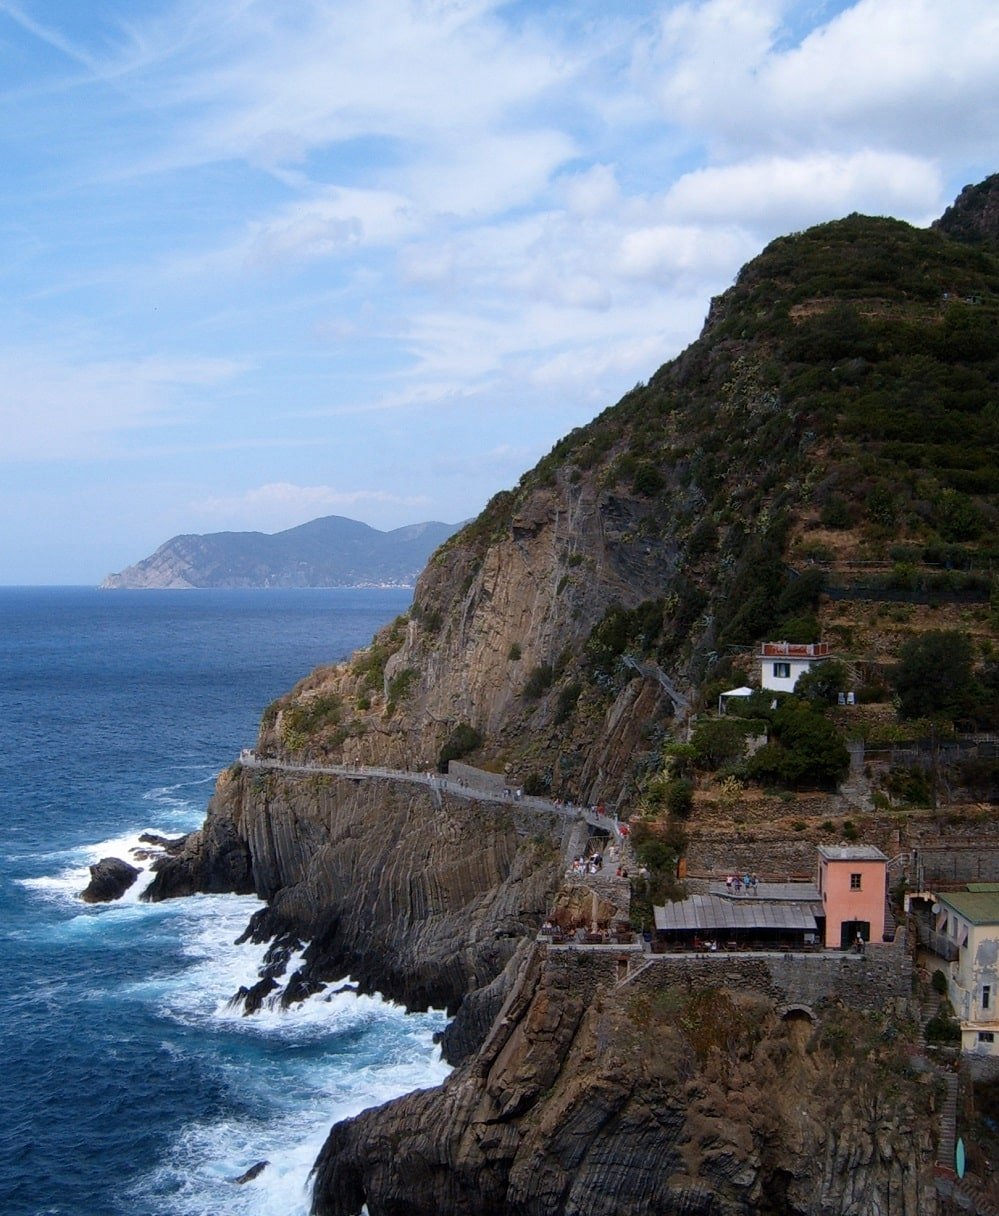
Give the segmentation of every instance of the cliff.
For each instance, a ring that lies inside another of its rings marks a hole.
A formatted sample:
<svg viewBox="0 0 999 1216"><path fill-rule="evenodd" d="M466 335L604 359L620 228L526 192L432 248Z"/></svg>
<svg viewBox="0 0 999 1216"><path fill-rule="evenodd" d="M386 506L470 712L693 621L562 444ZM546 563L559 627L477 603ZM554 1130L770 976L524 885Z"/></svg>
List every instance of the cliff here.
<svg viewBox="0 0 999 1216"><path fill-rule="evenodd" d="M897 579L899 588L967 586L987 601L999 514L999 427L994 406L999 387L999 261L986 247L889 220L854 216L773 242L711 307L702 335L689 349L589 424L566 437L539 464L438 550L417 582L412 610L347 665L316 672L270 708L259 743L264 752L394 765L443 763L462 754L540 789L583 800L626 798L706 687L723 688L747 681L740 656L765 636L814 641L831 615L822 590L835 587L840 602L861 578ZM960 207L962 232L993 205L997 183L993 178ZM858 663L892 657L865 653L865 631L836 623Z"/></svg>
<svg viewBox="0 0 999 1216"><path fill-rule="evenodd" d="M387 585L411 586L436 547L455 531L455 526L434 522L422 523L384 532L344 517L328 516L272 535L258 532L226 532L201 535L179 535L167 541L149 557L103 580L103 589L177 588L332 587Z"/></svg>
<svg viewBox="0 0 999 1216"><path fill-rule="evenodd" d="M316 1216L354 1216L365 1203L371 1216L518 1213L524 1216L645 1216L649 1213L817 1215L829 1212L889 1212L917 1216L936 1211L926 1113L938 1099L930 1079L917 1077L883 1015L831 1011L819 1027L803 1012L781 1017L771 1000L754 991L668 986L648 994L614 981L614 959L539 947L528 961L481 1051L452 1074L440 1089L418 1092L334 1126L316 1165L314 1195Z"/></svg>
<svg viewBox="0 0 999 1216"><path fill-rule="evenodd" d="M629 806L691 714L732 682L760 638L814 634L831 616L822 592L830 579L847 595L861 570L898 568L914 584L934 570L975 573L992 561L999 513L999 262L981 234L996 186L987 183L939 230L856 216L773 242L712 306L698 342L553 451L436 552L417 581L412 607L346 663L314 671L264 712L257 748L264 759L424 770L464 757L503 780L564 798ZM224 775L204 827L161 863L151 898L202 890L254 890L269 903L250 931L275 942L271 970L247 1005L282 987L285 1000L346 974L414 1006L437 1004L459 1011L446 1048L460 1066L442 1088L411 1095L335 1127L316 1167L316 1212L474 1216L479 1213L768 1213L934 1212L928 1127L936 1090L908 1067L906 1010L850 1011L828 993L805 1014L788 1013L768 979L742 984L741 972L644 989L612 951L542 950L532 940L560 885L568 825L397 779L302 776L245 769ZM280 974L291 945L309 943L299 974ZM844 643L861 633L839 621ZM979 608L986 654L988 609Z"/></svg>
<svg viewBox="0 0 999 1216"><path fill-rule="evenodd" d="M304 964L293 976L282 975L280 966L267 976L266 992L251 992L251 1004L270 992L290 1000L348 973L365 989L376 990L413 1008L464 1006L462 1016L448 1034L452 1059L463 1053L467 1022L478 1044L503 994L501 988L488 989L503 972L524 939L535 934L561 876L563 839L575 826L569 818L496 807L400 781L296 776L237 767L222 774L202 829L186 838L182 847L155 863L156 877L143 897L154 901L200 891L254 893L269 904L248 929L255 937L276 942L275 962L290 944L307 944Z"/></svg>

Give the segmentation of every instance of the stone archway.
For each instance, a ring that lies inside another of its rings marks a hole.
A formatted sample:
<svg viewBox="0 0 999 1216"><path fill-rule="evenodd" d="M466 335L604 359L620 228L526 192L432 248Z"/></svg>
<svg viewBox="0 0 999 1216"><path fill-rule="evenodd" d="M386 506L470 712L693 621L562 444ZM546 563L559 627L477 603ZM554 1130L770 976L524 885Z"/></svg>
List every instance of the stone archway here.
<svg viewBox="0 0 999 1216"><path fill-rule="evenodd" d="M812 1008L804 1004L796 1003L780 1006L777 1011L785 1027L789 1042L797 1053L804 1054L812 1037L817 1019Z"/></svg>

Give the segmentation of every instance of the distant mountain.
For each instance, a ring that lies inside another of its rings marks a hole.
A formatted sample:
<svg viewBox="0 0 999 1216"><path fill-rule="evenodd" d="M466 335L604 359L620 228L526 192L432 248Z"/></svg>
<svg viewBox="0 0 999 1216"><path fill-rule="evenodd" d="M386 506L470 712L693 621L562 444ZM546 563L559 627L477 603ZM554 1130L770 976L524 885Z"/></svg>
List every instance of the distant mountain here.
<svg viewBox="0 0 999 1216"><path fill-rule="evenodd" d="M210 588L396 586L412 585L435 549L461 527L434 521L416 524L384 532L343 516L327 516L275 534L256 532L224 532L201 535L177 535L163 544L149 557L105 578L101 587L111 589L180 588Z"/></svg>

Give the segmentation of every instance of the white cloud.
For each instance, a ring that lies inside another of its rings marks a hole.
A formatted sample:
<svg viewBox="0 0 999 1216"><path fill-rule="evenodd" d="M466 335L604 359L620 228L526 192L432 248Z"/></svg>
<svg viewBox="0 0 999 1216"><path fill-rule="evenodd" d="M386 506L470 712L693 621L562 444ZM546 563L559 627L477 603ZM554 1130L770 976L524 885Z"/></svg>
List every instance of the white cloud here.
<svg viewBox="0 0 999 1216"><path fill-rule="evenodd" d="M638 45L633 72L640 87L656 91L665 119L698 130L715 151L729 159L770 149L786 153L862 145L945 159L994 132L999 111L999 75L995 70L995 48L999 43L999 8L990 0L859 0L788 48L784 21L795 12L790 0L709 0L702 4L686 3L665 14L654 38Z"/></svg>
<svg viewBox="0 0 999 1216"><path fill-rule="evenodd" d="M731 165L699 169L680 178L665 195L664 208L669 215L689 223L741 225L743 229L759 226L768 232L793 230L826 217L842 215L853 210L870 213L930 217L938 213L943 186L938 168L922 159L899 153L883 153L865 149L852 154L818 153L796 157L779 156L763 157Z"/></svg>
<svg viewBox="0 0 999 1216"><path fill-rule="evenodd" d="M665 224L640 228L625 235L621 243L619 267L623 274L637 278L646 278L667 286L693 278L700 281L723 273L749 251L755 244L744 229L721 229L692 225Z"/></svg>
<svg viewBox="0 0 999 1216"><path fill-rule="evenodd" d="M567 211L572 215L587 219L606 214L618 207L621 201L621 191L614 167L606 164L597 164L585 170L565 175L559 182Z"/></svg>
<svg viewBox="0 0 999 1216"><path fill-rule="evenodd" d="M120 452L126 434L161 427L180 418L187 409L185 397L188 392L208 392L242 374L248 365L229 359L175 359L151 357L134 360L87 361L49 352L0 352L0 427L3 431L2 457L5 462L70 460L81 461Z"/></svg>
<svg viewBox="0 0 999 1216"><path fill-rule="evenodd" d="M45 62L45 80L15 82L7 94L5 223L0 226L0 416L7 459L147 458L182 503L198 496L205 526L284 526L331 511L451 517L463 468L468 499L511 480L566 427L581 423L694 338L710 300L772 236L858 210L928 221L959 186L997 168L999 7L994 0L664 0L510 5L501 0L120 0L91 23L60 20L39 0L0 0L0 31L27 63ZM463 457L447 475L452 507L434 507L443 491L434 479L453 436ZM234 489L216 454L240 448L239 477L256 489ZM130 15L123 30L106 24L116 8Z"/></svg>
<svg viewBox="0 0 999 1216"><path fill-rule="evenodd" d="M283 482L266 484L231 495L213 495L191 502L190 510L202 527L236 526L244 530L278 531L326 514L338 514L346 511L355 512L374 507L400 507L414 510L427 508L428 498L418 495L399 495L379 490L344 490L325 485L308 486Z"/></svg>

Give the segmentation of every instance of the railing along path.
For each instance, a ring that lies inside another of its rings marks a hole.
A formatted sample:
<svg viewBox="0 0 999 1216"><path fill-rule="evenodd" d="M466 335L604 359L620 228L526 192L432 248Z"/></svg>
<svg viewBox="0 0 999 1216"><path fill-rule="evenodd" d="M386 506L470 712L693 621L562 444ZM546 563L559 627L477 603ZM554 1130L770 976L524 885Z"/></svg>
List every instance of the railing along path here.
<svg viewBox="0 0 999 1216"><path fill-rule="evenodd" d="M472 784L439 774L370 766L300 763L260 757L251 749L243 749L238 760L244 767L285 772L336 776L354 780L378 778L426 786L437 794L512 807L549 814L557 814L573 820L584 819L590 826L600 828L620 838L627 835L612 812L601 813L595 808L559 802L534 796L519 795Z"/></svg>

